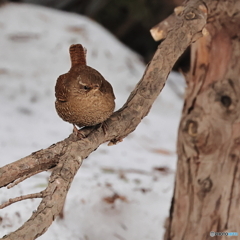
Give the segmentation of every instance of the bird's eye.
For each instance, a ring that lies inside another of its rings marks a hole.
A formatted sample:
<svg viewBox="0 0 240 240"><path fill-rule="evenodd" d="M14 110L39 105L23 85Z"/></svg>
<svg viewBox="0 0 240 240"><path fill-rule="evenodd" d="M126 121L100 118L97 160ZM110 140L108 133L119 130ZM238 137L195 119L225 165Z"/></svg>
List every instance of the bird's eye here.
<svg viewBox="0 0 240 240"><path fill-rule="evenodd" d="M89 90L91 88L89 87L85 85L86 86L83 86L84 91L85 90Z"/></svg>

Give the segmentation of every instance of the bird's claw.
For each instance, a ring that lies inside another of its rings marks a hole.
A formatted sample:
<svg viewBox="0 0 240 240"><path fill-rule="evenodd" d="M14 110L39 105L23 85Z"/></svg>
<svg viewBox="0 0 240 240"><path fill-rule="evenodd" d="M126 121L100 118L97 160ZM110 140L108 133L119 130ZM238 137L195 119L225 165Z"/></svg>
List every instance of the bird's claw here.
<svg viewBox="0 0 240 240"><path fill-rule="evenodd" d="M79 139L86 138L85 134L80 130L82 129L78 129L73 123L73 134Z"/></svg>
<svg viewBox="0 0 240 240"><path fill-rule="evenodd" d="M100 129L101 127L104 133L105 136L107 133L108 125L106 121L102 122L100 125Z"/></svg>

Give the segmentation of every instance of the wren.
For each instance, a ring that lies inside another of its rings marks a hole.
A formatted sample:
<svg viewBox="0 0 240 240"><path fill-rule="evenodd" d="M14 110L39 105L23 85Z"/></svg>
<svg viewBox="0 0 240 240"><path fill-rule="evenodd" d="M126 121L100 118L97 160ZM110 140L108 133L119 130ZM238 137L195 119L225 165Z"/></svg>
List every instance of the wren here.
<svg viewBox="0 0 240 240"><path fill-rule="evenodd" d="M55 105L57 113L63 120L79 127L96 125L103 122L110 117L114 110L115 106L115 98L112 86L98 71L88 66L86 62L86 49L80 44L75 44L70 46L69 50L71 62L71 67L68 73L61 75L57 80L55 88L55 94L56 98Z"/></svg>

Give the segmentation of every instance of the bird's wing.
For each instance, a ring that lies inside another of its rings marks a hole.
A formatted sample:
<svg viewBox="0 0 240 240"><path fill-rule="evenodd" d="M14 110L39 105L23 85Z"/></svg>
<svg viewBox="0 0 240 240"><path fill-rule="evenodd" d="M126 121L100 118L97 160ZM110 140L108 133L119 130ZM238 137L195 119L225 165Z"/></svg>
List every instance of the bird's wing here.
<svg viewBox="0 0 240 240"><path fill-rule="evenodd" d="M102 83L102 87L101 85L100 91L104 93L108 93L112 95L115 100L115 97L112 86L111 85L107 80L103 79L104 81Z"/></svg>
<svg viewBox="0 0 240 240"><path fill-rule="evenodd" d="M67 85L66 80L67 80L66 75L68 74L62 74L64 75L60 75L57 80L55 88L55 95L58 101L64 102L67 101L67 97L68 93L66 86Z"/></svg>

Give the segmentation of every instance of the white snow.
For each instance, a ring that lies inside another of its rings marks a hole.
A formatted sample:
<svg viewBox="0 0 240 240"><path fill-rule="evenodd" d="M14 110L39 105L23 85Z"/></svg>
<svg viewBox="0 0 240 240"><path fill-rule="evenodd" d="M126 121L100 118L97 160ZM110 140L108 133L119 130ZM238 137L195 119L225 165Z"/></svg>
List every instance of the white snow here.
<svg viewBox="0 0 240 240"><path fill-rule="evenodd" d="M0 6L0 111L0 165L3 166L48 146L65 138L71 133L72 129L71 125L63 121L57 116L54 106L54 88L57 77L69 70L70 64L68 49L72 43L81 43L86 47L88 64L98 70L113 86L115 92L117 109L121 107L136 84L143 74L145 68L139 56L122 44L106 30L91 19L81 16L32 5L11 3ZM68 239L97 240L101 239L122 240L159 240L163 236L165 219L168 215L173 188L176 159L176 144L177 132L183 101L184 81L177 73L171 73L168 82L148 115L131 135L125 138L123 142L113 147L102 145L85 160L73 182L66 200L63 219L58 218L43 236L37 239L46 240ZM27 200L12 205L0 211L0 237L20 227L31 215L36 208L40 200ZM42 191L47 185L49 173L44 172L31 178L9 190L5 188L0 188L0 204L6 201L11 197ZM112 204L105 199L111 197L115 193L121 197ZM158 171L153 168L162 168L167 171Z"/></svg>

